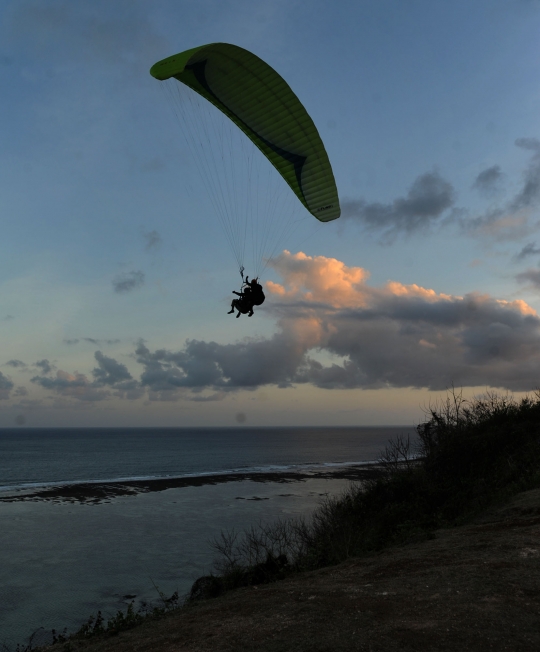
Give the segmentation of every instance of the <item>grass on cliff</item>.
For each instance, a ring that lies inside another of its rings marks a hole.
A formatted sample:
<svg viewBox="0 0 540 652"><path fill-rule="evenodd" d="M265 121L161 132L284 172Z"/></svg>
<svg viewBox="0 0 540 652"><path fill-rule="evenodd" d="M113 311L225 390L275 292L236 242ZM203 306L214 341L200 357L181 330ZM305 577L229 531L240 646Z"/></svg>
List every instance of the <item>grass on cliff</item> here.
<svg viewBox="0 0 540 652"><path fill-rule="evenodd" d="M217 574L198 580L192 590L192 598L211 597L231 588L277 580L295 572L316 569L379 550L389 545L402 544L429 538L436 528L460 525L491 504L528 489L540 486L540 391L517 402L512 396L491 393L470 402L464 399L461 392L451 390L444 401L428 410L425 422L418 426L416 441L402 436L390 442L380 457L382 471L378 477L361 485L353 485L339 497L327 499L309 519L282 521L268 525L254 526L242 533L224 532L212 544L218 555L215 567Z"/></svg>

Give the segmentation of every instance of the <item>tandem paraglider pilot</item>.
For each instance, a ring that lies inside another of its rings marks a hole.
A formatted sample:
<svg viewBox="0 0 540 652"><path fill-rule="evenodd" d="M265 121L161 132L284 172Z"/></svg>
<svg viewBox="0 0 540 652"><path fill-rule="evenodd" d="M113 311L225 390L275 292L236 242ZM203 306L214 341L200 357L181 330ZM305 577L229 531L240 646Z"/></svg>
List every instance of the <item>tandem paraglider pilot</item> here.
<svg viewBox="0 0 540 652"><path fill-rule="evenodd" d="M193 159L201 162L200 169L204 181L216 200L215 208L239 268L243 283L231 305L230 314L253 316L253 307L263 304L265 296L257 277L250 282L244 275L244 254L251 246L255 255L252 273L262 273L264 260L281 246L281 239L288 230L279 225L283 212L278 203L281 187L252 185L257 157L262 156L277 172L276 180L289 188L306 211L323 224L340 217L341 212L335 179L325 146L311 117L290 86L271 66L254 54L236 45L225 43L212 43L191 48L156 62L149 73L160 82L168 81L166 95L178 120ZM236 182L242 179L249 184L249 201L244 206L240 199L240 188ZM205 108L211 104L222 114L223 120L214 119L214 108L208 113ZM247 150L244 135L251 142ZM243 140L236 144L235 134ZM241 151L249 156L236 156ZM274 223L267 222L271 215Z"/></svg>
<svg viewBox="0 0 540 652"><path fill-rule="evenodd" d="M265 301L265 296L263 290L262 285L258 283L258 278L253 279L250 281L247 275L245 282L241 289L241 292L232 291L240 298L232 300L231 309L228 314L234 313L235 309L239 311L235 317L239 318L241 314L246 314L250 317L254 314L253 307L261 305Z"/></svg>

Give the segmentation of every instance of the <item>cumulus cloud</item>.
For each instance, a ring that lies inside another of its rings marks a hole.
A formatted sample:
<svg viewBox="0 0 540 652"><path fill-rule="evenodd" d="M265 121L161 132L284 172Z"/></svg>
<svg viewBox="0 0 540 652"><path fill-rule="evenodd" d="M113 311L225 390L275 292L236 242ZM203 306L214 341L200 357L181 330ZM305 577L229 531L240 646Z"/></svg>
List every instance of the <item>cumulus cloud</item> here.
<svg viewBox="0 0 540 652"><path fill-rule="evenodd" d="M108 392L96 388L89 380L86 375L75 372L72 374L62 370L58 370L54 378L46 376L35 376L30 381L46 389L54 391L62 396L81 400L82 401L98 401L108 398L109 394Z"/></svg>
<svg viewBox="0 0 540 652"><path fill-rule="evenodd" d="M94 355L99 366L94 369L92 373L97 384L102 385L113 385L128 380L132 380L132 376L125 365L122 364L110 357L105 356L101 351L96 351Z"/></svg>
<svg viewBox="0 0 540 652"><path fill-rule="evenodd" d="M131 400L135 400L146 394L140 382L134 379L125 365L110 357L106 356L100 351L96 351L94 356L99 366L92 371L94 378L93 386L107 386L115 391L113 392L116 397Z"/></svg>
<svg viewBox="0 0 540 652"><path fill-rule="evenodd" d="M34 364L34 365L42 370L42 373L46 374L50 374L56 367L50 363L48 359L44 359L35 363Z"/></svg>
<svg viewBox="0 0 540 652"><path fill-rule="evenodd" d="M146 394L151 401L217 401L238 390L252 390L264 385L284 387L306 384L328 389L407 387L443 390L450 385L503 387L515 391L527 391L538 385L540 374L540 316L522 300L506 301L484 294L450 295L417 285L390 281L381 286L370 286L368 270L344 264L338 259L285 252L269 263L282 281L266 283L267 313L276 319L277 330L271 337L253 337L227 344L189 338L179 350L161 348L154 350L144 341L138 341L132 358L143 368L138 379L121 363L97 350L91 378L83 374L57 371L55 376L36 376L31 381L66 398L94 401L115 397L134 399ZM528 275L527 281L540 283L540 270Z"/></svg>
<svg viewBox="0 0 540 652"><path fill-rule="evenodd" d="M53 369L46 360L36 364L42 367L43 372L48 375L34 376L30 381L64 398L75 399L81 402L93 402L108 399L112 396L127 399L136 399L141 397L144 393L140 382L134 379L126 366L112 358L104 355L101 351L96 351L94 357L98 364L92 371L93 381L86 375L78 372L70 373L63 370L58 370L53 378L50 374Z"/></svg>
<svg viewBox="0 0 540 652"><path fill-rule="evenodd" d="M498 189L501 180L503 176L499 165L494 165L484 170L478 174L472 187L484 193L490 194Z"/></svg>
<svg viewBox="0 0 540 652"><path fill-rule="evenodd" d="M126 273L120 274L113 279L112 283L115 293L126 293L141 287L144 283L145 274L141 271L133 271Z"/></svg>
<svg viewBox="0 0 540 652"><path fill-rule="evenodd" d="M295 340L284 333L279 333L269 339L251 339L236 344L222 345L215 342L188 340L182 351L174 352L163 349L152 352L141 342L136 350L137 360L144 368L141 378L142 385L154 392L166 392L189 388L201 390L208 388L255 388L261 385L272 384L284 387L289 385L305 353Z"/></svg>
<svg viewBox="0 0 540 652"><path fill-rule="evenodd" d="M391 203L369 203L363 200L346 200L342 202L342 218L346 220L353 220L361 224L365 228L371 231L380 233L384 242L392 242L399 234L409 234L419 231L424 231L437 221L446 210L453 206L455 199L455 194L453 186L436 172L431 172L419 176L412 185L406 196L396 199Z"/></svg>
<svg viewBox="0 0 540 652"><path fill-rule="evenodd" d="M337 259L285 252L271 262L284 283L266 283L270 299L268 309L277 318L278 332L270 338L249 338L233 344L188 340L180 351L161 349L153 351L142 341L137 346L136 359L144 368L140 381L153 399L174 400L184 397L186 391L218 390L222 396L237 389L252 389L267 384L284 387L305 383L328 389L343 388L421 387L439 391L450 385L506 387L515 391L528 390L537 385L540 372L540 319L534 310L523 301L504 301L485 295L472 293L463 297L437 293L432 289L390 281L380 288L368 285L369 272L359 267L349 267ZM331 354L336 362L323 364L313 357L318 350Z"/></svg>

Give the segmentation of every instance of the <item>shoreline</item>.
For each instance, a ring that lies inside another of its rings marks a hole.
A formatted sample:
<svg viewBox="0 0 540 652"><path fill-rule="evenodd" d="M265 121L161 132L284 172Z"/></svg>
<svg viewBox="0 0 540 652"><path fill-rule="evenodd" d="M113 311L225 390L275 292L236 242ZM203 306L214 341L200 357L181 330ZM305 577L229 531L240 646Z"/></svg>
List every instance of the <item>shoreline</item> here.
<svg viewBox="0 0 540 652"><path fill-rule="evenodd" d="M106 482L74 482L69 484L55 485L39 488L35 490L17 489L0 496L0 503L6 502L43 501L91 503L97 504L121 496L134 496L142 493L159 492L171 489L247 481L266 483L286 483L301 482L311 479L341 479L359 482L371 478L380 473L380 463L369 464L363 463L339 468L326 468L322 470L300 471L250 472L219 473L214 475L163 478Z"/></svg>

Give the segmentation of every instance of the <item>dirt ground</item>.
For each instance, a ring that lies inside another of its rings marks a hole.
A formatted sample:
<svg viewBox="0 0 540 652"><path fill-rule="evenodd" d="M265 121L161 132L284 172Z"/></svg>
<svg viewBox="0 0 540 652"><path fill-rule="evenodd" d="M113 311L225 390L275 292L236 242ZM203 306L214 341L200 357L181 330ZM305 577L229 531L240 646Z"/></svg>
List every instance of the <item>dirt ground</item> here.
<svg viewBox="0 0 540 652"><path fill-rule="evenodd" d="M265 652L418 651L540 651L540 489L520 494L503 506L491 510L470 525L436 532L433 539L387 550L367 558L354 559L337 566L296 576L274 584L240 589L215 599L173 612L166 618L107 639L73 643L71 649L88 652Z"/></svg>

